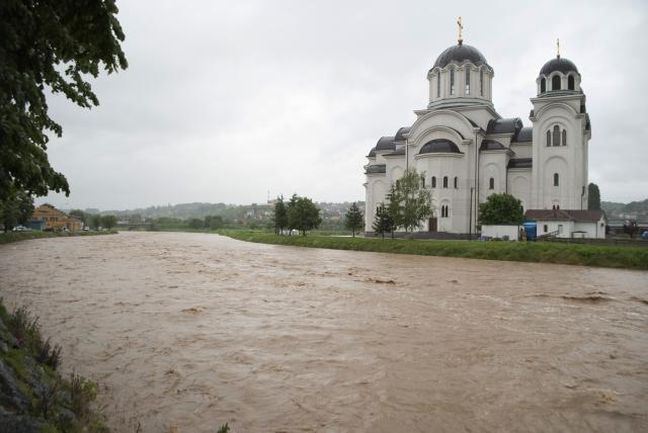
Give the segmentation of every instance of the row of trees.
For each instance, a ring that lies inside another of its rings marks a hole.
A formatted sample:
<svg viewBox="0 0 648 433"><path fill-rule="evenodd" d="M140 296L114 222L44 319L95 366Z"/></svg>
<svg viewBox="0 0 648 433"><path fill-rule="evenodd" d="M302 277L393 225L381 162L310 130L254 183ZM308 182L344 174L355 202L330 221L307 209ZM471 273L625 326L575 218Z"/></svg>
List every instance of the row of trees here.
<svg viewBox="0 0 648 433"><path fill-rule="evenodd" d="M114 215L104 215L87 213L78 209L76 209L69 212L69 215L79 218L84 224L94 230L98 230L100 228L108 229L109 230L113 228L117 225L117 217Z"/></svg>
<svg viewBox="0 0 648 433"><path fill-rule="evenodd" d="M322 221L320 214L320 210L313 202L310 198L298 196L295 193L286 204L282 195L278 197L274 207L273 222L274 229L277 234L282 234L287 230L289 234L294 230L299 231L304 237L308 231L318 228Z"/></svg>

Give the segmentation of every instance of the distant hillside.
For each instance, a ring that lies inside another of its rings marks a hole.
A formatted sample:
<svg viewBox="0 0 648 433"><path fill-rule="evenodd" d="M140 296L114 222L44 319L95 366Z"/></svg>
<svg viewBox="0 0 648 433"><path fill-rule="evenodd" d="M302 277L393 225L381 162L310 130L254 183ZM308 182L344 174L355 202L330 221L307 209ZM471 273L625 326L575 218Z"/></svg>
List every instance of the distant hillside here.
<svg viewBox="0 0 648 433"><path fill-rule="evenodd" d="M609 219L635 219L642 222L648 221L648 199L641 201L634 201L627 204L622 203L601 201L601 206Z"/></svg>

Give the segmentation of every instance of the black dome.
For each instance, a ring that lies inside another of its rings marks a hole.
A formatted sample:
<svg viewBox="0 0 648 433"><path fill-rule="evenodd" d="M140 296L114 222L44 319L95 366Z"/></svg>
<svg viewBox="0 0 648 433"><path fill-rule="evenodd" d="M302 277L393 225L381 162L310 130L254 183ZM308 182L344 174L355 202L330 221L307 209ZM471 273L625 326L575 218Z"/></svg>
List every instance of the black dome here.
<svg viewBox="0 0 648 433"><path fill-rule="evenodd" d="M462 44L460 45L455 45L450 47L441 53L434 64L433 68L438 67L442 68L454 61L460 63L467 60L478 66L486 64L487 66L487 61L481 52L470 45Z"/></svg>
<svg viewBox="0 0 648 433"><path fill-rule="evenodd" d="M575 64L571 61L567 59L559 57L550 60L544 64L540 71L540 75L549 76L553 71L558 71L564 74L572 71L578 73L578 70Z"/></svg>
<svg viewBox="0 0 648 433"><path fill-rule="evenodd" d="M424 144L418 154L435 153L461 153L457 145L451 141L446 139L434 139Z"/></svg>

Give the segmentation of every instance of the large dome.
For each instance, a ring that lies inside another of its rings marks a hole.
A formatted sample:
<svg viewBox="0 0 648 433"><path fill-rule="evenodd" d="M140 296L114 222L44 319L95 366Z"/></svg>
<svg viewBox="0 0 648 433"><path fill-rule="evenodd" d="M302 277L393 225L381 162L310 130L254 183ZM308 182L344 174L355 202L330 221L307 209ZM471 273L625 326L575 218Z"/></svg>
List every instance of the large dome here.
<svg viewBox="0 0 648 433"><path fill-rule="evenodd" d="M540 71L540 75L549 76L553 71L558 71L564 74L572 71L578 73L578 70L575 64L571 61L567 59L559 57L550 60L544 64Z"/></svg>
<svg viewBox="0 0 648 433"><path fill-rule="evenodd" d="M460 63L467 60L478 66L486 64L487 66L487 61L481 52L474 47L464 44L458 44L450 47L441 53L434 64L434 68L437 67L443 68L452 62Z"/></svg>

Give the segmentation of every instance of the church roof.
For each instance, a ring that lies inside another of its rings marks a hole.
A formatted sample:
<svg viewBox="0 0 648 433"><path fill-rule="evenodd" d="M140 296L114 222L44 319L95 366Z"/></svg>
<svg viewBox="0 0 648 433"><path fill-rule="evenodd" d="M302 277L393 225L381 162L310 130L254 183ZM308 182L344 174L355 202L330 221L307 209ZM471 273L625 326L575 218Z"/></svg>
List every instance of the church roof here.
<svg viewBox="0 0 648 433"><path fill-rule="evenodd" d="M486 133L489 134L516 133L524 127L520 118L501 118L499 119L493 119L488 122Z"/></svg>
<svg viewBox="0 0 648 433"><path fill-rule="evenodd" d="M395 136L395 141L400 141L405 140L404 134L410 133L409 132L411 128L409 127L400 127Z"/></svg>
<svg viewBox="0 0 648 433"><path fill-rule="evenodd" d="M368 155L366 156L369 157L375 157L376 155L376 149L374 146L370 151Z"/></svg>
<svg viewBox="0 0 648 433"><path fill-rule="evenodd" d="M370 165L366 167L366 174L379 174L386 173L386 164L373 164L375 165Z"/></svg>
<svg viewBox="0 0 648 433"><path fill-rule="evenodd" d="M477 48L464 44L458 44L448 48L441 53L437 59L433 67L434 68L438 67L443 68L452 62L462 63L464 61L469 61L477 66L488 65L484 56Z"/></svg>
<svg viewBox="0 0 648 433"><path fill-rule="evenodd" d="M512 142L530 142L532 141L533 129L532 127L523 127L518 131L517 135L513 137Z"/></svg>
<svg viewBox="0 0 648 433"><path fill-rule="evenodd" d="M451 141L446 139L434 139L424 144L418 154L437 153L462 153L459 149L457 145Z"/></svg>
<svg viewBox="0 0 648 433"><path fill-rule="evenodd" d="M572 210L550 209L530 209L525 212L525 218L529 220L552 221L563 221L586 222L592 222L596 223L606 215L602 211L590 210Z"/></svg>
<svg viewBox="0 0 648 433"><path fill-rule="evenodd" d="M489 150L497 150L506 149L506 147L501 143L495 140L492 140L486 139L484 140L483 140L480 147L480 151Z"/></svg>
<svg viewBox="0 0 648 433"><path fill-rule="evenodd" d="M558 56L555 58L550 60L544 64L540 71L540 75L549 76L552 72L557 71L561 72L565 74L572 71L578 73L578 69L574 63L568 59Z"/></svg>
<svg viewBox="0 0 648 433"><path fill-rule="evenodd" d="M386 150L395 150L395 145L394 141L395 137L391 136L382 136L378 141L375 148L377 151Z"/></svg>
<svg viewBox="0 0 648 433"><path fill-rule="evenodd" d="M532 166L532 158L513 158L509 160L507 168L509 169L520 168L531 168Z"/></svg>
<svg viewBox="0 0 648 433"><path fill-rule="evenodd" d="M387 154L382 155L384 156L400 156L405 155L405 148L403 147L399 149Z"/></svg>

